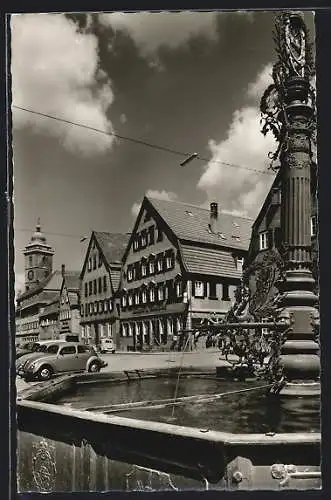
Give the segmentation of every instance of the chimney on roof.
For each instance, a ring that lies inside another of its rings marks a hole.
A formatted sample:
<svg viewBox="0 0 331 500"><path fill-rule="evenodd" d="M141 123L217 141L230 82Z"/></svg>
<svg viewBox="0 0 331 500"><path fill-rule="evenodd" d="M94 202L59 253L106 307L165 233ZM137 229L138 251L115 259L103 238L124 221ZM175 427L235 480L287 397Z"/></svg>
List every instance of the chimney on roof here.
<svg viewBox="0 0 331 500"><path fill-rule="evenodd" d="M217 229L218 211L218 205L216 202L212 202L211 204L210 202L210 229L212 233L217 233Z"/></svg>
<svg viewBox="0 0 331 500"><path fill-rule="evenodd" d="M61 267L61 272L63 278L65 274L65 264L62 264Z"/></svg>

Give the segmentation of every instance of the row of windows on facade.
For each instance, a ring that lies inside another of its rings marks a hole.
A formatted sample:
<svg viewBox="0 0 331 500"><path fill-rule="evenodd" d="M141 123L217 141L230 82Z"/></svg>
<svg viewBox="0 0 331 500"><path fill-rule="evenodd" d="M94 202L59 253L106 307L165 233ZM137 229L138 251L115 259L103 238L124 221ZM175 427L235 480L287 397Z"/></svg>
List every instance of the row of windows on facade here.
<svg viewBox="0 0 331 500"><path fill-rule="evenodd" d="M259 249L261 250L265 250L269 248L271 246L269 242L269 235L268 231L264 231L260 233L259 234ZM317 234L317 216L312 216L310 222L311 236L316 236Z"/></svg>
<svg viewBox="0 0 331 500"><path fill-rule="evenodd" d="M26 323L18 325L16 325L16 330L19 331L33 330L39 328L39 321L34 321L32 322Z"/></svg>
<svg viewBox="0 0 331 500"><path fill-rule="evenodd" d="M174 295L174 288L175 290L175 295L178 299L183 296L183 284L181 281L177 281L174 286L173 282L170 281L166 283L161 283L157 285L152 283L149 284L149 290L146 286L126 292L124 290L122 297L121 304L123 308L134 305L145 304L151 302L167 300ZM193 284L193 295L197 298L205 298L207 295L207 289L209 289L209 299L217 299L217 284L213 280L212 282L194 281ZM229 291L229 284L222 284L222 293L221 300L228 301L230 300Z"/></svg>
<svg viewBox="0 0 331 500"><path fill-rule="evenodd" d="M144 257L139 261L128 265L127 270L127 281L131 281L140 279L144 277L153 275L164 271L173 269L175 260L173 250L169 250L158 255L152 254L148 257Z"/></svg>
<svg viewBox="0 0 331 500"><path fill-rule="evenodd" d="M166 318L168 319L146 320L148 321L122 323L120 329L120 333L122 337L130 337L142 335L146 343L147 340L151 341L153 337L156 341L160 341L162 336L171 336L182 330L183 326L183 322L181 318L174 319L172 318Z"/></svg>
<svg viewBox="0 0 331 500"><path fill-rule="evenodd" d="M89 272L96 269L97 267L101 267L102 265L102 256L100 252L97 254L92 255L88 260L88 270ZM97 263L98 261L98 265Z"/></svg>
<svg viewBox="0 0 331 500"><path fill-rule="evenodd" d="M143 249L150 245L152 245L156 242L161 242L163 239L163 234L161 229L157 228L153 225L143 230L139 233L136 233L133 242L133 250L136 251ZM156 238L155 237L155 232L157 233Z"/></svg>
<svg viewBox="0 0 331 500"><path fill-rule="evenodd" d="M148 302L153 303L157 301L161 301L168 300L168 299L172 291L173 296L174 286L170 283L159 283L161 284L149 283L149 289L145 286L140 288L131 290L127 292L124 290L122 294L121 304L122 308L129 307L134 305L145 304ZM177 281L175 285L175 295L178 299L183 296L183 285L182 281Z"/></svg>
<svg viewBox="0 0 331 500"><path fill-rule="evenodd" d="M97 325L99 334L101 338L110 337L111 337L111 328L112 328L110 323L107 323L103 324L101 323ZM82 325L81 328L81 334L82 338L93 338L94 336L93 331L91 325Z"/></svg>
<svg viewBox="0 0 331 500"><path fill-rule="evenodd" d="M107 286L107 276L104 276L85 283L84 286L84 293L85 297L102 293L107 292L108 287Z"/></svg>
<svg viewBox="0 0 331 500"><path fill-rule="evenodd" d="M81 306L81 316L85 316L104 313L111 312L113 308L113 305L111 299L104 299L106 300L93 301L95 302L87 303Z"/></svg>
<svg viewBox="0 0 331 500"><path fill-rule="evenodd" d="M71 311L69 310L64 310L66 311L61 311L59 315L59 320L67 320L71 319Z"/></svg>

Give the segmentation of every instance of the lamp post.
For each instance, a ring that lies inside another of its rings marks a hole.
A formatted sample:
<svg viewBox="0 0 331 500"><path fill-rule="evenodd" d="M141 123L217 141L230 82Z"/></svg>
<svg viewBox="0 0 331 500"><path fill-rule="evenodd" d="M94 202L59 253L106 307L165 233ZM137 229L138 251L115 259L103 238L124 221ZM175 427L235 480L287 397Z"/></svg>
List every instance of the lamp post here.
<svg viewBox="0 0 331 500"><path fill-rule="evenodd" d="M287 313L291 321L291 331L281 349L281 363L286 383L280 394L292 396L318 394L320 388L319 384L320 362L316 330L319 325L318 298L314 292L315 281L312 274L311 243L311 200L314 195L312 191L311 173L314 167L312 159L312 141L316 130L314 90L311 85L314 68L309 35L303 19L298 13L285 12L276 17L274 36L278 59L273 68L273 84L268 87L261 100L261 110L264 123L262 131L265 135L269 130L274 134L278 143L277 151L271 155L272 160L279 160L281 181L281 225L283 241L285 270L283 279L279 284L279 299L278 306Z"/></svg>

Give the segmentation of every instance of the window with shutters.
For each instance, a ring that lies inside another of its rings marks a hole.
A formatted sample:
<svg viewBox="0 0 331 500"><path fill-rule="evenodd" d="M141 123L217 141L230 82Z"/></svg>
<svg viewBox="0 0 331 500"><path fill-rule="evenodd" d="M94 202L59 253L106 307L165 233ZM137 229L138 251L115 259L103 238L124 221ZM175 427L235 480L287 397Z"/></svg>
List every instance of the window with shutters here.
<svg viewBox="0 0 331 500"><path fill-rule="evenodd" d="M194 293L195 297L204 297L204 283L201 281L195 281L194 284Z"/></svg>
<svg viewBox="0 0 331 500"><path fill-rule="evenodd" d="M151 261L150 259L149 266L149 274L154 274L155 270L155 263L153 258Z"/></svg>
<svg viewBox="0 0 331 500"><path fill-rule="evenodd" d="M163 257L161 254L158 258L157 263L157 268L158 272L162 272L163 268Z"/></svg>
<svg viewBox="0 0 331 500"><path fill-rule="evenodd" d="M268 234L266 231L259 234L259 246L260 250L264 250L268 248Z"/></svg>
<svg viewBox="0 0 331 500"><path fill-rule="evenodd" d="M142 262L141 267L141 273L142 277L145 277L147 273L147 267L145 262Z"/></svg>
<svg viewBox="0 0 331 500"><path fill-rule="evenodd" d="M153 287L151 290L150 288L150 302L154 302L155 300L155 292Z"/></svg>
<svg viewBox="0 0 331 500"><path fill-rule="evenodd" d="M158 292L158 300L161 301L164 299L164 290L163 285L159 285Z"/></svg>
<svg viewBox="0 0 331 500"><path fill-rule="evenodd" d="M216 283L215 281L211 281L210 283L209 281L209 298L212 299L217 299L217 290Z"/></svg>
<svg viewBox="0 0 331 500"><path fill-rule="evenodd" d="M229 285L225 283L223 283L222 288L222 300L226 301L230 300L229 293Z"/></svg>
<svg viewBox="0 0 331 500"><path fill-rule="evenodd" d="M133 279L133 273L131 265L130 267L128 267L127 273L127 277L128 281L132 281Z"/></svg>

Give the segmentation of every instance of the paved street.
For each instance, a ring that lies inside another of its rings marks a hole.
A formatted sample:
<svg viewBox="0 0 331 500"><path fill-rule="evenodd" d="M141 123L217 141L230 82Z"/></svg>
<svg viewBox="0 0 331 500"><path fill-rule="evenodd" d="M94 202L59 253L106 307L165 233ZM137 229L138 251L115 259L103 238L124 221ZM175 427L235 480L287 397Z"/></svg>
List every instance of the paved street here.
<svg viewBox="0 0 331 500"><path fill-rule="evenodd" d="M181 365L186 367L190 366L197 367L214 367L226 362L220 359L220 351L215 349L188 352L169 352L148 354L132 353L125 353L105 354L101 356L109 365L101 371L106 372L116 372L124 370L147 369L154 369L180 366ZM16 384L18 392L37 382L31 382L27 383L21 379L17 377Z"/></svg>

